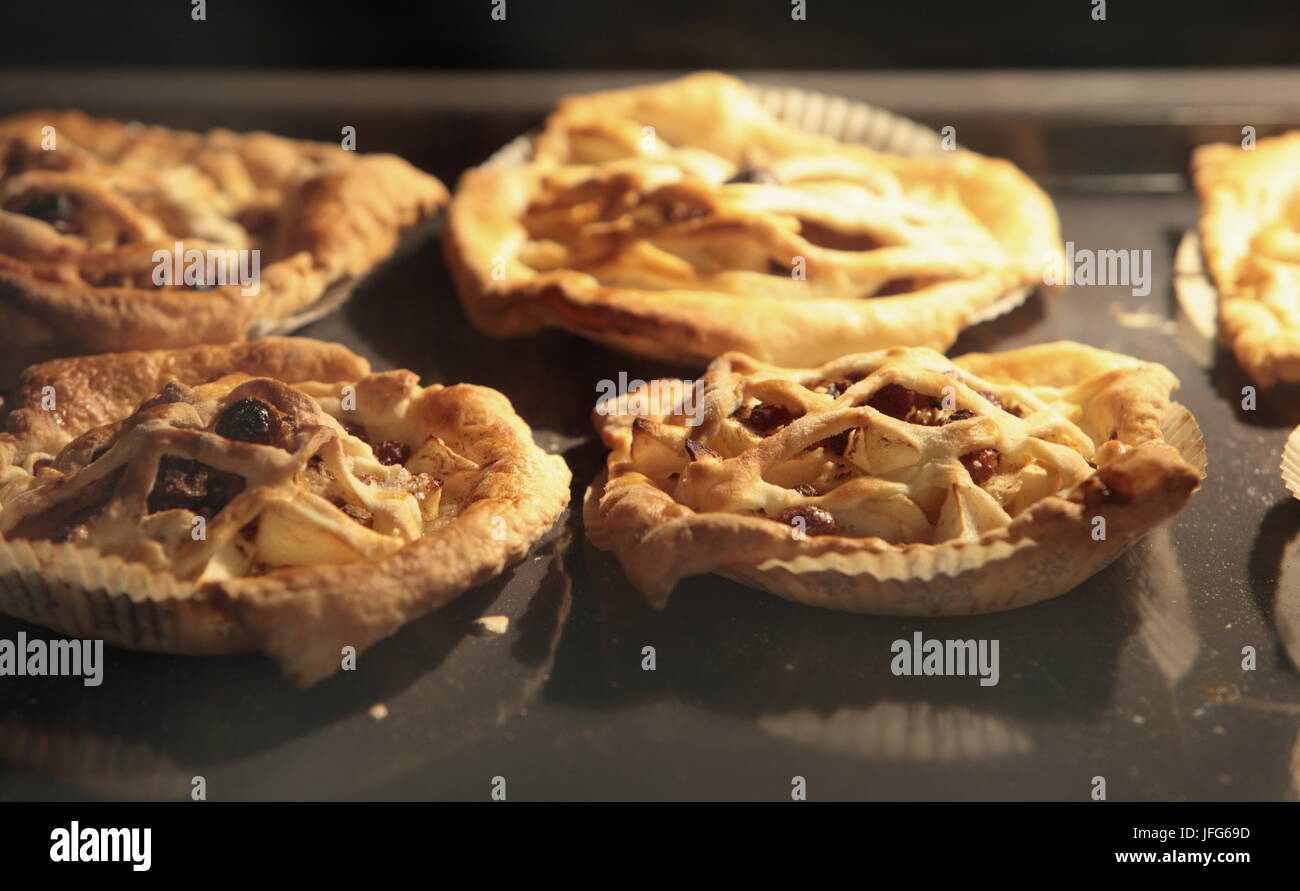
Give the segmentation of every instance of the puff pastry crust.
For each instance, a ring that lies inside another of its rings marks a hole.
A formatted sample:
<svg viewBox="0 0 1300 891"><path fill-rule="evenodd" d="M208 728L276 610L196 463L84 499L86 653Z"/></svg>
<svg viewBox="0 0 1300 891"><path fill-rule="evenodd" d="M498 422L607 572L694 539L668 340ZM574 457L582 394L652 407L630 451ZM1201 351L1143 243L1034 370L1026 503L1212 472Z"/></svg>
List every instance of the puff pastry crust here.
<svg viewBox="0 0 1300 891"><path fill-rule="evenodd" d="M0 343L36 356L172 347L241 340L255 323L269 324L306 310L329 289L354 281L394 250L400 234L444 204L448 196L442 183L395 156L359 154L330 145L290 140L268 134L216 130L202 134L93 118L72 111L37 111L0 119ZM260 251L260 286L254 295L236 283L209 288L154 283L155 250L174 251L178 241L185 251Z"/></svg>
<svg viewBox="0 0 1300 891"><path fill-rule="evenodd" d="M60 360L27 370L8 434L0 435L0 609L73 635L96 637L134 648L186 653L268 652L296 682L311 683L338 670L343 646L365 647L515 563L549 529L568 503L569 470L561 457L544 453L503 394L473 385L421 387L412 371L371 372L365 360L338 346L305 339L274 338L227 346L127 353Z"/></svg>
<svg viewBox="0 0 1300 891"><path fill-rule="evenodd" d="M1300 131L1258 141L1253 150L1222 143L1202 146L1193 153L1192 178L1203 206L1198 231L1206 264L1219 293L1219 327L1222 336L1245 371L1260 385L1300 381Z"/></svg>
<svg viewBox="0 0 1300 891"><path fill-rule="evenodd" d="M1012 291L1041 284L1047 258L1062 251L1056 215L1049 198L1014 165L965 151L942 152L938 157L899 157L797 129L765 112L744 84L722 74L702 73L660 85L564 98L548 119L527 164L474 168L461 176L443 241L463 305L471 319L486 333L511 337L552 325L630 352L665 359L705 362L730 349L784 364L818 362L851 352L904 344L947 348L962 329Z"/></svg>
<svg viewBox="0 0 1300 891"><path fill-rule="evenodd" d="M598 546L615 552L632 583L661 607L680 578L714 571L799 602L859 612L932 615L994 611L1061 594L1111 561L1126 545L1181 509L1203 475L1203 452L1191 416L1168 400L1178 381L1163 367L1065 341L998 354L971 354L952 361L927 348L905 348L848 356L814 369L785 369L734 352L709 365L698 412L666 385L598 407L595 422L611 452L605 477L588 490L585 512L589 535ZM1164 439L1174 428L1179 448ZM1195 446L1181 445L1194 432Z"/></svg>

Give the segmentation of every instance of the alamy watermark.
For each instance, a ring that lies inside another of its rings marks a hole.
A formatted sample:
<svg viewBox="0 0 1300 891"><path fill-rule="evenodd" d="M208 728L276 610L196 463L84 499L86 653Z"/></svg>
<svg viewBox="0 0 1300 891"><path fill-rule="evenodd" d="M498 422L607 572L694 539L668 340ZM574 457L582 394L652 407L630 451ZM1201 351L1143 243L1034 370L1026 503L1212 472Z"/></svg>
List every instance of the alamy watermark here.
<svg viewBox="0 0 1300 891"><path fill-rule="evenodd" d="M233 249L185 250L182 242L175 242L173 250L159 249L154 251L151 258L155 265L152 275L154 286L181 285L199 288L210 288L239 283L243 297L256 295L260 289L260 250Z"/></svg>
<svg viewBox="0 0 1300 891"><path fill-rule="evenodd" d="M103 679L103 640L82 640L72 639L48 641L38 638L28 640L26 632L19 631L16 640L0 639L0 676L82 676L84 686L99 686Z"/></svg>
<svg viewBox="0 0 1300 891"><path fill-rule="evenodd" d="M978 676L980 686L996 686L1000 678L1000 640L956 640L926 639L920 631L914 633L912 640L898 639L891 644L891 651L894 655L890 663L891 672L896 676Z"/></svg>
<svg viewBox="0 0 1300 891"><path fill-rule="evenodd" d="M1045 255L1042 280L1046 286L1074 286L1107 285L1130 286L1132 296L1147 296L1151 290L1151 253L1150 249L1106 250L1076 249L1073 241L1065 243L1065 252L1051 251Z"/></svg>
<svg viewBox="0 0 1300 891"><path fill-rule="evenodd" d="M699 426L703 421L704 380L657 379L649 382L629 378L626 372L620 372L617 380L604 379L596 383L597 401L595 411L601 415L615 415L622 414L640 416L673 414L685 416L685 426Z"/></svg>
<svg viewBox="0 0 1300 891"><path fill-rule="evenodd" d="M52 862L120 862L131 863L134 871L142 872L151 869L151 828L103 828L81 827L78 821L72 821L68 828L59 827L51 831L50 858Z"/></svg>

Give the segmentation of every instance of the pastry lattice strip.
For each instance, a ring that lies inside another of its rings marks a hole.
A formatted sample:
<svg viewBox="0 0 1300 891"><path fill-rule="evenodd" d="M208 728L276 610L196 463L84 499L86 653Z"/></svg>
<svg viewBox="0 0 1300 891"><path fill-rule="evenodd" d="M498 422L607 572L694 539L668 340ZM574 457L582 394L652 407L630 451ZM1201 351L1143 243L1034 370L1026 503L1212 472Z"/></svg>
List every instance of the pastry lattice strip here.
<svg viewBox="0 0 1300 891"><path fill-rule="evenodd" d="M742 356L730 356L707 377L701 425L692 428L667 405L633 423L632 467L666 469L674 499L696 510L816 520L821 510L833 517L836 534L879 537L890 541L935 543L957 539L976 539L991 529L1005 527L1019 511L1047 496L1070 489L1094 472L1095 442L1066 415L1027 388L991 382L956 368L935 354L919 360L920 351L899 351L852 357L814 372L794 372L761 366Z"/></svg>

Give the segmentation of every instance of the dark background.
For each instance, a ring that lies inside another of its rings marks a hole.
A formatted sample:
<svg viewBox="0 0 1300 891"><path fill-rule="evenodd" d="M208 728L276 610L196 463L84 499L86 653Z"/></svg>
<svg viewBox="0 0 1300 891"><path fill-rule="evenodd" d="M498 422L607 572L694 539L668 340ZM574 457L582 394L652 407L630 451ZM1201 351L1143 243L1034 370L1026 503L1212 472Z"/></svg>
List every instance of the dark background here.
<svg viewBox="0 0 1300 891"><path fill-rule="evenodd" d="M1234 0L1230 2L1174 2L1170 0L1108 0L1105 22L1092 21L1093 0L930 0L807 0L807 21L791 21L791 0L507 0L505 22L491 21L492 0L427 0L423 2L288 3L281 0L208 0L205 22L192 21L190 0L120 0L116 2L6 2L0 11L0 32L4 37L0 68L559 69L642 68L850 68L1264 66L1300 63L1300 5L1293 0Z"/></svg>

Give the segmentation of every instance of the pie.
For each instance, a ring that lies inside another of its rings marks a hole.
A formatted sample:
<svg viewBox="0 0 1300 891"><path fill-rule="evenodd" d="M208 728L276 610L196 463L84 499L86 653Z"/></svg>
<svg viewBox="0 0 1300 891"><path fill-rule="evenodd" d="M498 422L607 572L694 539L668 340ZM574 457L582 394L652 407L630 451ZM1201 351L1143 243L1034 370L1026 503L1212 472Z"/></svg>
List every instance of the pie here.
<svg viewBox="0 0 1300 891"><path fill-rule="evenodd" d="M224 343L271 331L317 303L328 291L349 285L393 251L401 235L446 202L443 184L395 156L359 154L331 145L290 140L265 133L240 134L220 129L203 134L91 118L76 112L37 111L0 119L0 346L38 356ZM246 286L220 258L229 257L253 278L253 251L257 251L257 281ZM189 269L208 271L213 275L187 275Z"/></svg>
<svg viewBox="0 0 1300 891"><path fill-rule="evenodd" d="M1300 381L1300 130L1277 137L1259 140L1252 150L1222 143L1203 146L1194 151L1192 166L1193 180L1202 204L1199 232L1205 263L1219 293L1219 329L1243 369L1260 385Z"/></svg>
<svg viewBox="0 0 1300 891"><path fill-rule="evenodd" d="M553 325L626 351L655 358L703 363L730 349L779 363L817 363L851 352L901 345L948 347L961 330L1044 280L1044 269L1062 254L1056 213L1048 197L1012 164L959 149L911 158L887 154L796 128L768 113L744 84L722 74L702 73L663 84L563 99L535 140L528 163L486 165L466 172L457 186L443 243L466 313L485 333L513 337Z"/></svg>
<svg viewBox="0 0 1300 891"><path fill-rule="evenodd" d="M649 387L598 406L594 421L610 451L606 473L588 490L585 512L588 534L597 546L614 552L632 583L661 608L680 578L713 571L795 601L857 612L926 615L988 612L1031 603L1065 592L1113 560L1125 546L1182 508L1203 477L1204 450L1193 418L1168 398L1178 381L1162 366L1064 341L996 354L970 354L952 361L927 348L903 348L846 356L814 369L784 369L732 352L709 364L698 401L684 387Z"/></svg>
<svg viewBox="0 0 1300 891"><path fill-rule="evenodd" d="M570 475L563 458L543 452L504 395L468 384L422 387L410 370L371 373L367 361L342 347L306 339L268 338L241 344L79 357L34 366L24 373L8 433L0 436L0 611L68 633L139 649L186 653L268 652L297 683L310 684L338 670L343 646L365 647L518 561L552 525L567 504Z"/></svg>

